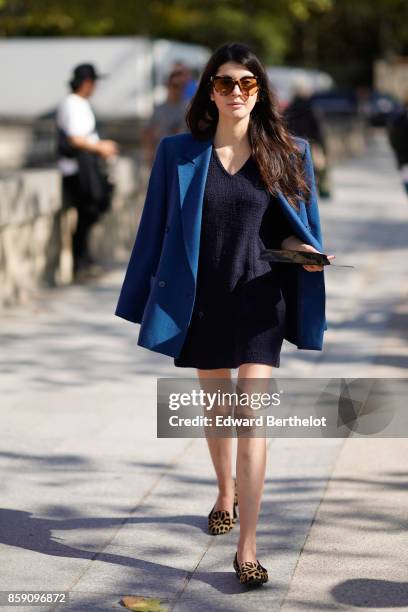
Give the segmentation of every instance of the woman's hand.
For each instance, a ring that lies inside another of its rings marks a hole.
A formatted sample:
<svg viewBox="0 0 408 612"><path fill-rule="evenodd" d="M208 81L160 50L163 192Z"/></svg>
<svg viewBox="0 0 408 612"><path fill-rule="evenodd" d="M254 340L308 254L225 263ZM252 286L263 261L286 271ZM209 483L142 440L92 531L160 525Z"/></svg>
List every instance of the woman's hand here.
<svg viewBox="0 0 408 612"><path fill-rule="evenodd" d="M295 236L290 236L284 240L281 245L281 249L295 250L299 251L320 253L311 245L303 243ZM303 265L304 269L310 272L321 271L325 268L321 265ZM331 260L336 257L333 255L327 255L328 259Z"/></svg>

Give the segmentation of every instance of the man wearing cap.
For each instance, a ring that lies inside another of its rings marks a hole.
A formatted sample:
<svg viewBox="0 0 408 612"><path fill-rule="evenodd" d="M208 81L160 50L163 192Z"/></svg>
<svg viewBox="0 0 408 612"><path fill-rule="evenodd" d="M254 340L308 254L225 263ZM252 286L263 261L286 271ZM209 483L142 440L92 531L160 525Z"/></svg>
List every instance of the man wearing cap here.
<svg viewBox="0 0 408 612"><path fill-rule="evenodd" d="M118 152L117 144L111 140L101 140L97 132L94 113L88 100L94 91L97 80L105 75L98 74L93 64L81 64L76 66L69 84L71 91L59 105L56 118L58 138L59 167L63 176L63 191L68 202L76 208L78 213L77 225L73 238L74 271L77 272L89 266L92 262L88 249L88 236L90 228L98 219L101 213L109 208L110 186L100 166L100 160L116 156Z"/></svg>

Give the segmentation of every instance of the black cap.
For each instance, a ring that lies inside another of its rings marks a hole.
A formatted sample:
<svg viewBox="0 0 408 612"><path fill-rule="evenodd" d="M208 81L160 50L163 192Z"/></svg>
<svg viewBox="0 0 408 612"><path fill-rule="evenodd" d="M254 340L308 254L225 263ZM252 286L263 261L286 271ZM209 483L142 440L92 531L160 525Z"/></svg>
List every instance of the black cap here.
<svg viewBox="0 0 408 612"><path fill-rule="evenodd" d="M81 81L87 79L98 80L96 79L104 78L108 75L105 74L98 74L93 64L85 64L85 63L76 66L73 71L73 79Z"/></svg>

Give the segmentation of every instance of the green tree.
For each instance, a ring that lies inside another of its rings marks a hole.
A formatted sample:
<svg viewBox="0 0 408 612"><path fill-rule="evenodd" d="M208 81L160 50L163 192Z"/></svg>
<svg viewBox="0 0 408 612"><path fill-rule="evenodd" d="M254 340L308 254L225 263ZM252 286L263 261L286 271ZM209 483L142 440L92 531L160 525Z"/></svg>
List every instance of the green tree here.
<svg viewBox="0 0 408 612"><path fill-rule="evenodd" d="M286 63L326 69L346 84L370 79L372 61L377 57L408 53L408 2L404 0L151 0L146 3L134 0L0 0L0 36L88 36L137 35L166 38L205 45L214 48L227 41L238 40L249 43L266 63Z"/></svg>

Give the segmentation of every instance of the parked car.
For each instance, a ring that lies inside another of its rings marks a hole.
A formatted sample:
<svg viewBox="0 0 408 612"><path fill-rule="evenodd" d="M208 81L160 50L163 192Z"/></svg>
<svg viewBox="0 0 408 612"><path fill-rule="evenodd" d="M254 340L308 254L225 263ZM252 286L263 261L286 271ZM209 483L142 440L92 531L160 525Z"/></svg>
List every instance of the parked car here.
<svg viewBox="0 0 408 612"><path fill-rule="evenodd" d="M402 106L400 102L391 94L383 93L373 90L364 104L364 112L370 124L375 127L382 127L386 126L389 120L394 114L400 110Z"/></svg>
<svg viewBox="0 0 408 612"><path fill-rule="evenodd" d="M312 96L312 103L325 115L352 115L358 113L358 99L356 93L353 89L337 88L333 88L332 90L323 92L318 92Z"/></svg>

